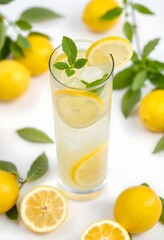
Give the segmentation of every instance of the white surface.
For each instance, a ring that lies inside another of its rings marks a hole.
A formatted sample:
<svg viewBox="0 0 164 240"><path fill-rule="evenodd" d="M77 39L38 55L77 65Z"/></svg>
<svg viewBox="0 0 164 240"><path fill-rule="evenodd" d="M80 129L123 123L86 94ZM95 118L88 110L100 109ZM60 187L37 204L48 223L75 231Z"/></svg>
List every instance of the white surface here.
<svg viewBox="0 0 164 240"><path fill-rule="evenodd" d="M23 225L21 221L17 223L12 222L4 216L0 216L0 240L39 240L43 239L50 240L54 239L63 240L78 240L83 229L90 223L100 219L113 219L113 205L115 200L119 193L127 187L147 182L159 195L164 197L164 189L163 185L164 179L164 155L162 152L155 155L150 154L161 135L149 132L142 127L137 115L137 110L134 110L130 117L126 120L123 116L120 110L120 102L123 92L117 92L115 91L113 95L111 129L110 131L109 182L107 190L96 200L84 203L69 201L69 213L68 218L62 227L52 233L44 235L38 235L31 232ZM55 181L55 171L56 165L55 152L55 148L52 144L46 145L34 144L26 142L17 136L15 130L23 127L30 126L36 127L45 131L54 139L53 119L51 103L49 79L47 74L31 79L31 86L27 93L21 98L14 102L8 103L0 103L0 160L12 161L18 166L21 176L25 177L28 169L32 161L41 153L45 151L49 159L50 167L49 171L43 178L32 184L27 184L22 190L19 198L19 202L26 191L35 186L46 184L54 185ZM31 6L38 5L48 7L57 11L65 16L65 18L47 22L35 24L36 29L50 34L54 40L54 46L60 44L63 35L78 39L86 39L95 40L102 37L110 35L122 35L121 29L122 23L118 24L112 31L102 34L96 34L89 32L81 20L82 12L87 0L48 0L37 1L29 0L27 1L17 0L9 5L0 6L2 12L11 19L16 19L19 13L24 9ZM153 56L164 61L164 33L163 29L164 15L163 16L164 2L161 0L143 2L155 12L157 16L151 17L138 15L139 23L139 29L142 46L149 40L158 36L162 38L159 46L153 54ZM153 229L143 234L133 236L133 240L164 240L164 225L158 223Z"/></svg>

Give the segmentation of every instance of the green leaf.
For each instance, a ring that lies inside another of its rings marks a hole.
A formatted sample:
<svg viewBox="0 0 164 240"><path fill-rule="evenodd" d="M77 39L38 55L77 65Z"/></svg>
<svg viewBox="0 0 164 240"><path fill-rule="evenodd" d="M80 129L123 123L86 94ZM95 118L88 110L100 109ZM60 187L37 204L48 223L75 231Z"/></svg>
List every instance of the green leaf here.
<svg viewBox="0 0 164 240"><path fill-rule="evenodd" d="M147 76L147 72L146 70L142 70L140 71L134 76L133 81L131 88L133 91L139 90L143 85L145 80L146 80Z"/></svg>
<svg viewBox="0 0 164 240"><path fill-rule="evenodd" d="M151 74L150 73L149 78L153 85L154 84L156 86L158 87L156 88L164 89L164 75L160 73L153 73L155 74Z"/></svg>
<svg viewBox="0 0 164 240"><path fill-rule="evenodd" d="M77 55L77 48L73 40L65 36L63 36L62 43L62 48L63 52L67 55L69 64L72 65L75 63Z"/></svg>
<svg viewBox="0 0 164 240"><path fill-rule="evenodd" d="M17 220L18 218L18 212L17 207L15 204L10 210L6 212L6 216L10 219L13 220Z"/></svg>
<svg viewBox="0 0 164 240"><path fill-rule="evenodd" d="M47 171L48 169L48 159L46 155L44 154L46 153L42 153L32 164L29 171L28 170L27 177L27 182L31 182L36 180L43 176Z"/></svg>
<svg viewBox="0 0 164 240"><path fill-rule="evenodd" d="M10 50L13 54L14 56L19 57L24 57L24 54L22 48L20 48L16 42L11 42L10 45Z"/></svg>
<svg viewBox="0 0 164 240"><path fill-rule="evenodd" d="M148 60L147 64L148 64L149 71L152 73L159 73L160 71L164 71L164 62L157 61L153 60Z"/></svg>
<svg viewBox="0 0 164 240"><path fill-rule="evenodd" d="M133 38L133 27L131 23L127 22L125 22L123 28L125 35L131 43L132 40Z"/></svg>
<svg viewBox="0 0 164 240"><path fill-rule="evenodd" d="M164 151L164 135L158 142L153 152L153 153L157 153L161 151Z"/></svg>
<svg viewBox="0 0 164 240"><path fill-rule="evenodd" d="M151 187L147 184L147 183L142 183L141 186Z"/></svg>
<svg viewBox="0 0 164 240"><path fill-rule="evenodd" d="M29 36L33 35L37 35L42 36L48 39L50 39L50 37L49 36L45 34L40 32L33 31L29 33Z"/></svg>
<svg viewBox="0 0 164 240"><path fill-rule="evenodd" d="M31 142L40 143L53 143L53 141L49 138L47 134L40 130L35 128L27 127L28 128L24 128L17 130L17 134L22 138L27 141Z"/></svg>
<svg viewBox="0 0 164 240"><path fill-rule="evenodd" d="M16 40L17 45L21 48L29 48L30 46L30 42L24 37L20 34L19 34L17 38L17 42Z"/></svg>
<svg viewBox="0 0 164 240"><path fill-rule="evenodd" d="M133 3L133 8L137 10L139 12L143 14L148 14L153 15L154 13L149 9L143 5L135 3L134 5Z"/></svg>
<svg viewBox="0 0 164 240"><path fill-rule="evenodd" d="M49 9L41 7L34 7L30 8L26 10L21 14L21 18L31 22L38 22L52 19L56 18L60 18L61 16L61 15Z"/></svg>
<svg viewBox="0 0 164 240"><path fill-rule="evenodd" d="M140 90L134 91L133 92L130 88L124 95L122 99L122 103L121 106L123 114L126 118L127 118L130 113L130 112L135 105L139 102L141 95Z"/></svg>
<svg viewBox="0 0 164 240"><path fill-rule="evenodd" d="M32 28L31 24L27 21L23 19L20 19L16 21L15 24L22 30L30 30Z"/></svg>
<svg viewBox="0 0 164 240"><path fill-rule="evenodd" d="M162 212L160 217L160 221L164 223L164 198L160 197L160 198L162 205Z"/></svg>
<svg viewBox="0 0 164 240"><path fill-rule="evenodd" d="M58 62L53 65L53 66L59 70L63 70L69 68L69 65L67 63L63 62Z"/></svg>
<svg viewBox="0 0 164 240"><path fill-rule="evenodd" d="M0 0L0 4L7 4L11 2L12 1L14 0Z"/></svg>
<svg viewBox="0 0 164 240"><path fill-rule="evenodd" d="M134 75L134 72L132 67L128 67L130 68L127 68L120 72L114 77L113 82L113 89L117 90L125 88L129 86L130 85L131 85Z"/></svg>
<svg viewBox="0 0 164 240"><path fill-rule="evenodd" d="M65 70L66 73L68 77L72 76L75 72L75 70L69 68Z"/></svg>
<svg viewBox="0 0 164 240"><path fill-rule="evenodd" d="M143 53L144 56L148 56L150 53L150 52L154 50L154 49L158 44L160 39L158 38L155 39L150 41L144 46Z"/></svg>
<svg viewBox="0 0 164 240"><path fill-rule="evenodd" d="M1 170L15 174L17 176L19 176L17 168L15 164L11 162L0 160L0 170Z"/></svg>
<svg viewBox="0 0 164 240"><path fill-rule="evenodd" d="M103 75L103 77L90 83L86 84L88 82L81 80L83 84L85 84L87 88L89 88L97 86L103 83L108 77L108 73L107 73Z"/></svg>
<svg viewBox="0 0 164 240"><path fill-rule="evenodd" d="M139 61L139 59L137 54L134 50L133 53L133 55L131 59L131 61L135 63Z"/></svg>
<svg viewBox="0 0 164 240"><path fill-rule="evenodd" d="M108 11L102 16L101 16L100 20L105 20L106 21L111 20L119 16L119 14L120 16L122 12L122 8L120 7L116 7Z"/></svg>
<svg viewBox="0 0 164 240"><path fill-rule="evenodd" d="M0 52L0 60L5 59L7 58L10 53L10 47L11 39L8 37L6 37L5 42Z"/></svg>
<svg viewBox="0 0 164 240"><path fill-rule="evenodd" d="M1 53L1 49L3 48L5 42L6 36L6 27L4 21L0 21L0 51Z"/></svg>
<svg viewBox="0 0 164 240"><path fill-rule="evenodd" d="M87 61L88 60L84 58L80 58L82 59L78 59L74 64L74 66L76 69L80 69L85 66L85 65Z"/></svg>

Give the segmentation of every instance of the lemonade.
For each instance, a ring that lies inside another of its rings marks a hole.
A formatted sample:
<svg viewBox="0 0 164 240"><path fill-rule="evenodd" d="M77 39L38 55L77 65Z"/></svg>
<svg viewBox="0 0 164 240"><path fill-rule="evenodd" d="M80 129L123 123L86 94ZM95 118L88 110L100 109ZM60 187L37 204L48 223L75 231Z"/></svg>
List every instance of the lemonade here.
<svg viewBox="0 0 164 240"><path fill-rule="evenodd" d="M68 77L66 73L55 68L53 64L59 61L68 62L66 57L59 48L58 52L54 52L51 58L50 66L51 68L51 84L53 103L55 124L57 156L58 164L58 170L59 182L63 190L77 194L81 194L83 195L97 192L102 189L105 183L107 173L108 155L109 130L110 110L111 106L112 84L113 58L109 55L109 59L105 64L90 66L88 63L80 69L76 69L75 74L69 77ZM85 42L76 42L78 48L77 59L85 58L87 49L91 43ZM103 78L106 73L107 80L104 83L87 89L83 81L90 83Z"/></svg>

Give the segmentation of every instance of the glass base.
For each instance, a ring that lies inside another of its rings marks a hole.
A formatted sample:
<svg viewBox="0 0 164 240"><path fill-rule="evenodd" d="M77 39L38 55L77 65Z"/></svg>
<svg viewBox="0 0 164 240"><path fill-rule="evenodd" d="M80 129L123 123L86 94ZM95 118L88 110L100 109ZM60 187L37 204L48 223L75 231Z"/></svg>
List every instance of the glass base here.
<svg viewBox="0 0 164 240"><path fill-rule="evenodd" d="M61 189L65 195L67 197L72 200L79 201L87 201L92 200L98 197L103 191L105 187L106 183L106 181L104 181L101 185L97 187L92 189L93 190L89 190L81 192L77 190L73 190L71 189L67 186L62 183L60 179L59 178L57 183L60 190Z"/></svg>

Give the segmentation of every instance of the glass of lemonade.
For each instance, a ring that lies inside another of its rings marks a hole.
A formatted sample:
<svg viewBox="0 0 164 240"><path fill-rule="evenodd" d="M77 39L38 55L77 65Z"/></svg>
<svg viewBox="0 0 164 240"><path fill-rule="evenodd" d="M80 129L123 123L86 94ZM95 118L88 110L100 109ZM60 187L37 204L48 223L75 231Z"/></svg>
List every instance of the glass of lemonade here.
<svg viewBox="0 0 164 240"><path fill-rule="evenodd" d="M54 64L60 61L67 63L67 58L62 50L62 46L55 49L50 58L49 65L53 107L54 115L57 157L58 179L59 186L69 198L76 200L86 200L94 198L101 192L105 185L106 181L108 166L108 154L109 132L110 116L112 92L112 81L114 66L113 56L110 53L107 57L108 61L102 64L89 66L87 62L84 67L80 69L75 69L75 74L69 77L68 77L66 73L54 67ZM77 58L86 58L86 52L92 43L89 41L75 41L77 48ZM90 84L87 88L85 83L95 83L96 80L96 84ZM101 79L106 76L106 80L102 82Z"/></svg>

